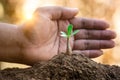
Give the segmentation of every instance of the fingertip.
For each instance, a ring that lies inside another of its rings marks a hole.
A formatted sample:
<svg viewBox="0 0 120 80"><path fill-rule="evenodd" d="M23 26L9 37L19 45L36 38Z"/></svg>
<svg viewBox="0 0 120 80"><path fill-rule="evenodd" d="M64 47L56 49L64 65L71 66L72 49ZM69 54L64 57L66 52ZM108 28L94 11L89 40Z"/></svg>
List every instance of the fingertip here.
<svg viewBox="0 0 120 80"><path fill-rule="evenodd" d="M96 28L101 29L106 29L110 27L109 23L108 22L104 20L94 19L94 26L96 26Z"/></svg>
<svg viewBox="0 0 120 80"><path fill-rule="evenodd" d="M115 41L112 40L110 41L111 45L110 43L110 48L116 47L115 46Z"/></svg>
<svg viewBox="0 0 120 80"><path fill-rule="evenodd" d="M90 58L96 58L102 55L103 53L103 51L101 50L87 50L83 52L85 56L89 57Z"/></svg>
<svg viewBox="0 0 120 80"><path fill-rule="evenodd" d="M53 13L49 14L52 15L52 19L70 19L76 16L79 11L79 9L77 8L72 8L66 7L56 6L58 7L53 7L54 9L55 10L51 12Z"/></svg>
<svg viewBox="0 0 120 80"><path fill-rule="evenodd" d="M96 58L102 55L103 53L103 51L101 50L74 50L73 53L76 54L82 54L86 56L87 57L92 58Z"/></svg>
<svg viewBox="0 0 120 80"><path fill-rule="evenodd" d="M110 26L110 25L107 21L103 20L102 19L103 25L105 28L109 28Z"/></svg>
<svg viewBox="0 0 120 80"><path fill-rule="evenodd" d="M96 58L102 55L103 55L103 51L101 50L97 51L95 51L91 53L90 54L89 58Z"/></svg>
<svg viewBox="0 0 120 80"><path fill-rule="evenodd" d="M112 32L112 39L116 38L117 36L118 35L114 32Z"/></svg>
<svg viewBox="0 0 120 80"><path fill-rule="evenodd" d="M60 19L70 19L74 17L78 14L79 10L78 8L71 8L65 7L61 7L61 15Z"/></svg>

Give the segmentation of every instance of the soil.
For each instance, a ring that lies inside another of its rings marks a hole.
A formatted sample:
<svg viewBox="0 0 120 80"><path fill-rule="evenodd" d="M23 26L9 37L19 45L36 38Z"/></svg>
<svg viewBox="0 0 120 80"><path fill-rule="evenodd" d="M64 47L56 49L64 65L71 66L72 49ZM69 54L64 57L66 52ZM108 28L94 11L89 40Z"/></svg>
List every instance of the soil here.
<svg viewBox="0 0 120 80"><path fill-rule="evenodd" d="M120 67L118 66L112 65L114 66L106 65L102 64L94 62L94 61L88 58L83 55L78 54L66 55L62 53L54 57L49 61L45 62L40 62L29 68L22 69L16 68L11 68L3 70L0 71L0 80L120 80Z"/></svg>

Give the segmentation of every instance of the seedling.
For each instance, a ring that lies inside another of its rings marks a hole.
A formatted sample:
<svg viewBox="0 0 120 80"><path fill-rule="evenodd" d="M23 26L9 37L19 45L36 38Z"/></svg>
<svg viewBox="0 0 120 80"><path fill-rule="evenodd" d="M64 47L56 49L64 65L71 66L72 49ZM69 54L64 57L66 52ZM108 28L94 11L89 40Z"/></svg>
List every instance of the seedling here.
<svg viewBox="0 0 120 80"><path fill-rule="evenodd" d="M66 43L67 47L66 50L66 54L70 54L69 55L73 52L72 51L70 44L70 38L79 32L79 30L75 30L73 33L73 25L71 24L69 24L67 28L67 32L66 33L62 31L60 32L62 37L68 38L67 39L67 45Z"/></svg>

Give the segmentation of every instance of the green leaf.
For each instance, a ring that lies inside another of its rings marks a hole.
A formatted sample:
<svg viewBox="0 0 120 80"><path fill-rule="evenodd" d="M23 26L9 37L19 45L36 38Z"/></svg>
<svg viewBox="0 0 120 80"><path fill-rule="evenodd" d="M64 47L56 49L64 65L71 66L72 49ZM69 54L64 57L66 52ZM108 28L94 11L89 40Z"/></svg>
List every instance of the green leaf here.
<svg viewBox="0 0 120 80"><path fill-rule="evenodd" d="M66 37L68 37L66 33L62 31L60 33L62 34L60 36L68 38Z"/></svg>
<svg viewBox="0 0 120 80"><path fill-rule="evenodd" d="M81 30L75 30L72 34L71 36L73 36L79 32Z"/></svg>
<svg viewBox="0 0 120 80"><path fill-rule="evenodd" d="M72 33L73 27L73 25L71 24L69 24L67 29L67 33L68 37L70 37Z"/></svg>

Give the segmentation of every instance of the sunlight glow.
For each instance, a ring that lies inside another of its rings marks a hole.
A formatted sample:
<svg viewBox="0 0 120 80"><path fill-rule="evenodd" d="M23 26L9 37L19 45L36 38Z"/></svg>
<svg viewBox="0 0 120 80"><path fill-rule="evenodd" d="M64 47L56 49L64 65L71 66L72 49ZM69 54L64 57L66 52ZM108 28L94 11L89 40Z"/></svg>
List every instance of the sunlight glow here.
<svg viewBox="0 0 120 80"><path fill-rule="evenodd" d="M23 6L23 10L24 18L27 19L31 19L32 17L32 15L36 8L39 7L39 0L26 0Z"/></svg>
<svg viewBox="0 0 120 80"><path fill-rule="evenodd" d="M116 28L115 27L116 32L120 35L120 16L119 12L120 14L120 9L117 9L115 13L114 12L113 20L114 24Z"/></svg>
<svg viewBox="0 0 120 80"><path fill-rule="evenodd" d="M56 1L51 2L53 1L50 2L49 0L25 0L24 4L23 5L23 17L24 15L23 19L26 20L33 18L32 17L32 15L36 8L42 6L51 6L55 5L53 6L57 5L56 2Z"/></svg>

